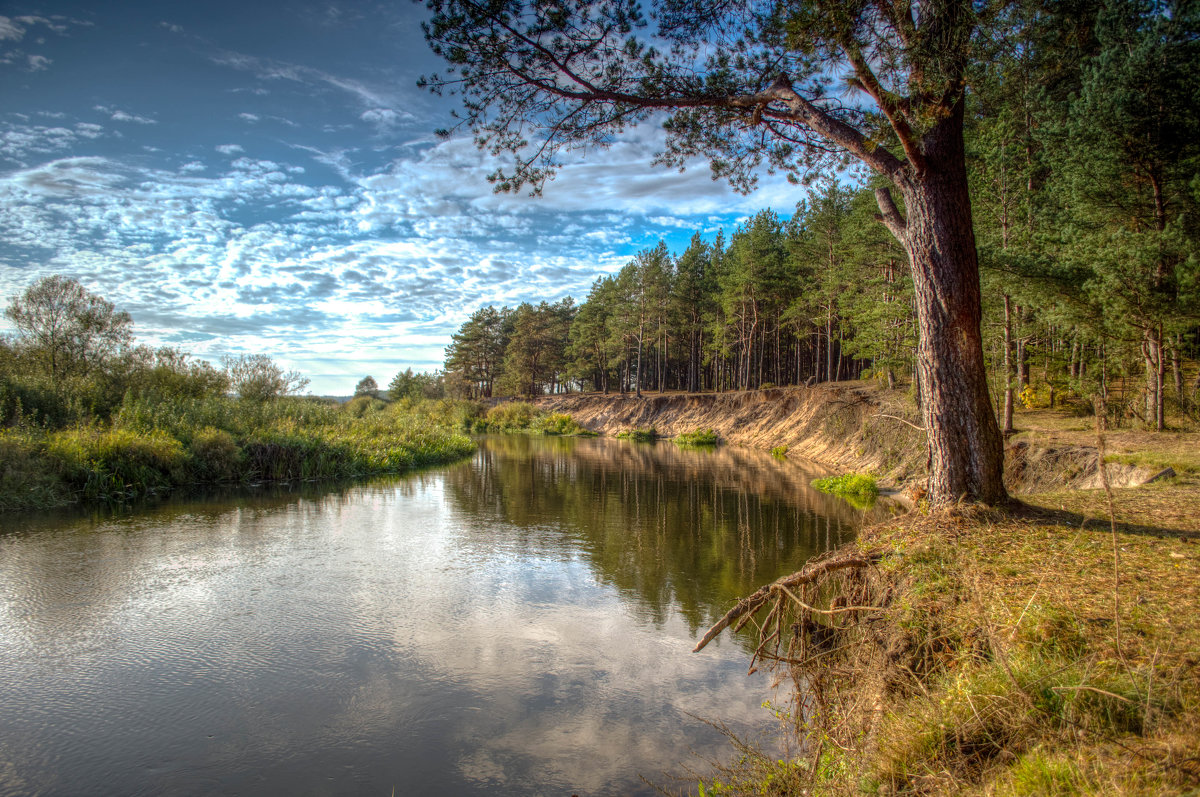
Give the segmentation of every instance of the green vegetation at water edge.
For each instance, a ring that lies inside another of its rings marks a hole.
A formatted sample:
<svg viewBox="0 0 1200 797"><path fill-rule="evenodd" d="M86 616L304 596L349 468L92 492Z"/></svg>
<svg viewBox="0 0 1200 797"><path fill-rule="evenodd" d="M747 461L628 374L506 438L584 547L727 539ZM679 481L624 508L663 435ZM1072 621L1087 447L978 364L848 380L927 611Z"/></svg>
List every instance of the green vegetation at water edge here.
<svg viewBox="0 0 1200 797"><path fill-rule="evenodd" d="M835 495L844 499L859 508L866 508L872 506L878 495L878 488L875 478L869 475L854 473L848 473L838 476L819 479L813 481L812 486L819 491Z"/></svg>
<svg viewBox="0 0 1200 797"><path fill-rule="evenodd" d="M400 472L411 468L455 461L475 450L471 440L447 423L455 415L442 406L408 407L398 405L358 416L335 405L304 399L282 399L267 404L223 397L166 401L130 398L110 423L95 423L57 430L28 426L0 431L0 508L42 508L77 501L121 501L185 485L276 480L349 478Z"/></svg>
<svg viewBox="0 0 1200 797"><path fill-rule="evenodd" d="M483 416L472 419L467 428L471 431L482 433L527 433L557 436L595 436L594 432L589 431L576 422L569 414L548 412L529 402L509 401L491 408Z"/></svg>
<svg viewBox="0 0 1200 797"><path fill-rule="evenodd" d="M295 371L286 371L265 354L225 358L219 368L171 348L151 349L134 343L131 318L75 281L58 276L40 279L11 301L5 313L17 331L0 341L0 509L49 507L79 501L121 501L186 485L273 480L348 478L398 472L413 467L454 461L474 449L463 432L478 413L477 405L463 401L432 401L406 396L390 405L379 399L369 377L360 384L364 394L342 407L331 401L293 396L309 381Z"/></svg>
<svg viewBox="0 0 1200 797"><path fill-rule="evenodd" d="M615 436L617 439L630 440L637 442L654 442L660 437L657 431L654 427L647 429L635 429L618 432Z"/></svg>
<svg viewBox="0 0 1200 797"><path fill-rule="evenodd" d="M787 445L780 445L772 448L770 453L775 457L781 459L785 459L789 448Z"/></svg>
<svg viewBox="0 0 1200 797"><path fill-rule="evenodd" d="M716 432L710 428L705 428L679 434L672 439L676 445L697 447L717 445L719 441Z"/></svg>

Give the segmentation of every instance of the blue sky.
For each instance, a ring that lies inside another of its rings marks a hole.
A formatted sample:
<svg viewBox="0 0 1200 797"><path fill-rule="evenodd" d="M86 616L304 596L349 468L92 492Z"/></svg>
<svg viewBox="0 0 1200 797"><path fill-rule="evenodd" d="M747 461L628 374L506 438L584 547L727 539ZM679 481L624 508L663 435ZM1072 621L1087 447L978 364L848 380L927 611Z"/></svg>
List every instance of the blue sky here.
<svg viewBox="0 0 1200 797"><path fill-rule="evenodd" d="M649 165L663 138L654 124L635 129L611 148L574 155L541 199L493 194L485 178L494 166L465 133L442 141L432 131L449 125L453 100L436 98L415 87L418 76L440 68L421 37L422 6L406 3L215 2L198 3L0 3L0 295L6 300L48 273L70 275L131 313L140 342L172 345L214 362L224 355L264 353L310 377L313 393L348 393L368 373L385 385L398 370L439 368L451 334L478 306L585 296L592 281L663 238L678 253L696 229L709 236L765 206L788 214L802 191L767 175L757 193L745 198L714 182L703 162L681 173Z"/></svg>

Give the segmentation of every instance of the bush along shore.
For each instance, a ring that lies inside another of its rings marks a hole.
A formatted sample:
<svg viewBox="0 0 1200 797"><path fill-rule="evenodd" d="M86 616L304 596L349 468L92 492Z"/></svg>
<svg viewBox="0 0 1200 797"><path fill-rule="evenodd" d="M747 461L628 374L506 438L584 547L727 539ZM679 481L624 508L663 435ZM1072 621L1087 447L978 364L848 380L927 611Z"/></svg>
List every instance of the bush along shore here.
<svg viewBox="0 0 1200 797"><path fill-rule="evenodd" d="M484 405L473 402L460 402L464 408L470 408L463 424L465 429L477 433L526 434L539 434L551 436L572 436L593 437L597 435L578 424L569 414L550 411L525 401L507 401L484 411Z"/></svg>
<svg viewBox="0 0 1200 797"><path fill-rule="evenodd" d="M312 399L282 397L267 401L218 397L155 399L126 397L109 422L92 421L57 430L32 423L18 423L0 431L0 509L42 509L78 502L120 502L189 485L286 480L316 480L361 477L401 472L412 468L453 462L474 451L474 443L463 433L478 410L466 401L402 401L389 405L354 409Z"/></svg>

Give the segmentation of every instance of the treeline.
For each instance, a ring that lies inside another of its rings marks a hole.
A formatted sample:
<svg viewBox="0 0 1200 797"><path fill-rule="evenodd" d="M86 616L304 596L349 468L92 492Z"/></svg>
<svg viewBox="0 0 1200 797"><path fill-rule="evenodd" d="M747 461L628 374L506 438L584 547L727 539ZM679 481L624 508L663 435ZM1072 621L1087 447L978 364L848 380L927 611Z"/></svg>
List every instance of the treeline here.
<svg viewBox="0 0 1200 797"><path fill-rule="evenodd" d="M1113 415L1162 429L1168 405L1186 415L1195 413L1195 360L1200 350L1200 39L1197 7L1116 1L1012 12L1021 47L999 46L972 69L966 132L975 235L983 269L984 343L995 407L1010 430L1014 405L1053 406L1063 396L1103 397ZM866 377L912 385L917 326L906 254L880 222L872 183L851 187L828 179L810 188L790 218L763 210L728 236L694 237L684 251L672 254L663 243L639 253L618 273L597 278L585 300L480 309L455 334L446 354L445 383L451 394L479 397L568 391L726 390Z"/></svg>

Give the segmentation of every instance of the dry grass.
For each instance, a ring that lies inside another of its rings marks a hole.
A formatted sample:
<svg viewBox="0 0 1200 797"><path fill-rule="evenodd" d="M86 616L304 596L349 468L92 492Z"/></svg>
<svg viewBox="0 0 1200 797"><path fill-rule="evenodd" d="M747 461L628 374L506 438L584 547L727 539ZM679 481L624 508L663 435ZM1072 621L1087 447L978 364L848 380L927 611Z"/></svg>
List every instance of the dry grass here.
<svg viewBox="0 0 1200 797"><path fill-rule="evenodd" d="M1200 432L1194 423L1179 417L1172 417L1170 427L1166 432L1156 433L1130 428L1108 429L1105 435L1110 461L1154 467L1172 467L1179 473L1200 474ZM1093 417L1082 417L1066 409L1019 410L1013 420L1018 432L1011 440L1047 446L1077 446L1094 447L1096 443Z"/></svg>
<svg viewBox="0 0 1200 797"><path fill-rule="evenodd" d="M917 513L867 529L856 545L880 555L858 600L886 607L884 614L814 630L828 649L849 648L821 662L820 669L792 669L806 693L802 706L822 705L823 712L797 711L808 794L1181 794L1200 787L1200 483L1182 482L1116 491L1117 527L1111 531L1102 491L1042 494L1002 511L970 509L927 516ZM836 606L839 584L832 583L826 597Z"/></svg>

